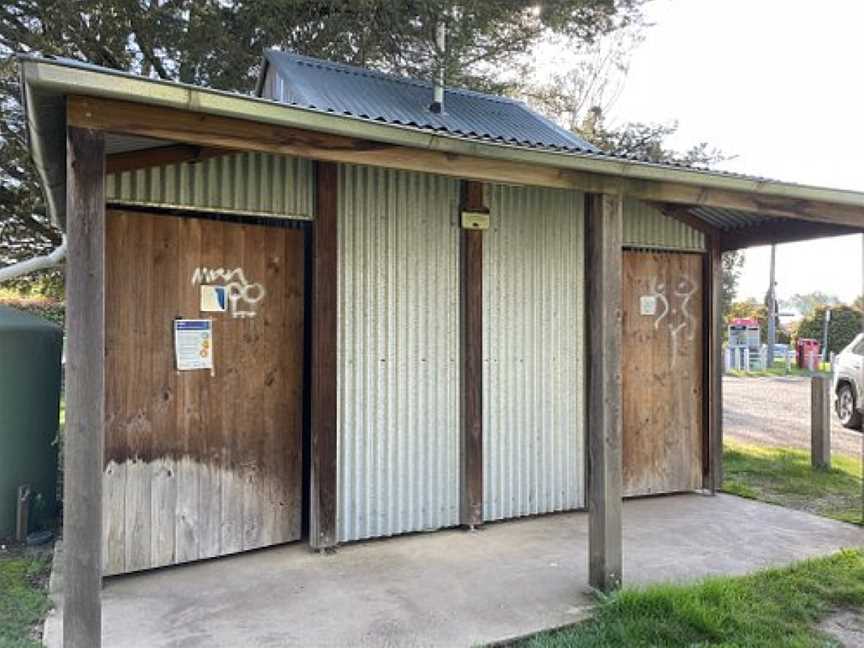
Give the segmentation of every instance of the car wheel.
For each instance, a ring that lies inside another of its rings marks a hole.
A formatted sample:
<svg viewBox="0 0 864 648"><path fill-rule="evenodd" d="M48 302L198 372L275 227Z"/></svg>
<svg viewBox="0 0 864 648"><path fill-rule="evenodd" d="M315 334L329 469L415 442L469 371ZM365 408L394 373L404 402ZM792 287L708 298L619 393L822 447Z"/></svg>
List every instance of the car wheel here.
<svg viewBox="0 0 864 648"><path fill-rule="evenodd" d="M850 385L844 384L838 389L837 400L837 413L841 423L845 427L851 429L861 429L862 417L856 406L855 397Z"/></svg>

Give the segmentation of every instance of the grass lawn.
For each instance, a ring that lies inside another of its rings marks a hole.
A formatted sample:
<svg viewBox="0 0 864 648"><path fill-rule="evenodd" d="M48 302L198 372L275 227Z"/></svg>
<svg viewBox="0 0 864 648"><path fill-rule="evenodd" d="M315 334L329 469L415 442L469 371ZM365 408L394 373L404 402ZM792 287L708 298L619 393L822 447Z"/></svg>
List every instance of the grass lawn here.
<svg viewBox="0 0 864 648"><path fill-rule="evenodd" d="M828 471L815 471L811 469L809 453L805 451L750 445L726 441L724 455L724 477L723 490L740 496L785 506L848 522L862 524L861 459L835 454L832 458L832 469Z"/></svg>
<svg viewBox="0 0 864 648"><path fill-rule="evenodd" d="M0 550L0 648L35 648L42 644L34 638L34 631L50 609L50 605L47 595L47 580L50 569L50 558L44 553L34 553L16 549Z"/></svg>
<svg viewBox="0 0 864 648"><path fill-rule="evenodd" d="M520 643L526 648L665 647L723 646L728 647L820 647L836 645L817 629L818 622L834 610L864 609L864 552L849 550L829 557L800 563L789 568L761 572L750 576L714 578L692 585L661 585L640 589L626 589L599 602L592 619L572 628L543 634Z"/></svg>
<svg viewBox="0 0 864 648"><path fill-rule="evenodd" d="M809 377L818 373L800 368L794 365L787 371L784 364L775 363L773 367L757 371L743 371L731 370L726 373L737 378L756 377L781 377L785 376L792 377ZM821 363L820 368L821 373L831 374L831 367L829 363Z"/></svg>

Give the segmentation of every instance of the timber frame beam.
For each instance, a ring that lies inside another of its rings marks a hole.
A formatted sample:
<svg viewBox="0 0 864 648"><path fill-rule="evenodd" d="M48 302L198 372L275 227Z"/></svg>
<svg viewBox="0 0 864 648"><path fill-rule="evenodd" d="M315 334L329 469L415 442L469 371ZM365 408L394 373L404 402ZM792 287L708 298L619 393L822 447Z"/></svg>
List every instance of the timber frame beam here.
<svg viewBox="0 0 864 648"><path fill-rule="evenodd" d="M586 230L586 258L588 326L587 347L588 360L587 389L589 556L589 585L605 593L621 586L623 557L622 538L623 460L622 375L621 362L622 338L622 274L623 202L620 196L587 194L585 198Z"/></svg>
<svg viewBox="0 0 864 648"><path fill-rule="evenodd" d="M63 626L64 645L68 648L93 648L101 645L101 611L103 479L105 422L105 195L104 190L105 140L102 132L70 126L67 131L67 166L68 260L66 265L67 337L67 417L64 438L64 603Z"/></svg>
<svg viewBox="0 0 864 648"><path fill-rule="evenodd" d="M319 162L316 166L316 219L314 223L312 239L312 282L310 408L311 455L310 460L310 527L309 542L312 549L321 550L337 545L337 304L338 249L337 238L338 170L336 164Z"/></svg>
<svg viewBox="0 0 864 648"><path fill-rule="evenodd" d="M483 230L461 229L461 344L462 366L461 397L460 469L461 475L460 524L471 529L483 524L483 286ZM484 188L482 183L466 181L462 183L461 209L465 211L489 213L484 201Z"/></svg>
<svg viewBox="0 0 864 648"><path fill-rule="evenodd" d="M152 148L112 154L106 157L106 173L119 173L158 166L187 162L198 162L209 158L232 153L233 151L222 149L185 144L175 144Z"/></svg>
<svg viewBox="0 0 864 648"><path fill-rule="evenodd" d="M824 237L860 234L864 225L857 227L850 227L841 225L798 221L783 220L779 222L768 222L752 227L725 232L720 235L719 243L722 250L726 251L762 245L800 241Z"/></svg>
<svg viewBox="0 0 864 648"><path fill-rule="evenodd" d="M465 155L437 150L431 145L427 148L415 148L241 119L101 98L68 96L68 122L70 126L156 138L203 147L242 151L255 151L304 157L317 160L369 165L440 174L471 180L574 189L586 192L629 196L646 201L734 209L793 219L860 227L864 221L864 206L774 195L765 191L745 192L666 180L646 180L517 161Z"/></svg>

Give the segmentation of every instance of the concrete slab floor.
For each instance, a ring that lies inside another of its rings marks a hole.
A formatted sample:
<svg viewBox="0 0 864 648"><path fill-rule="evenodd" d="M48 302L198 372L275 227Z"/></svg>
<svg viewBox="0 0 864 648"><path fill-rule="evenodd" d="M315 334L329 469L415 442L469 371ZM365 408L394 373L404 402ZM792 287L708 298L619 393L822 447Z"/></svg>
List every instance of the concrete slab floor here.
<svg viewBox="0 0 864 648"><path fill-rule="evenodd" d="M330 555L315 555L299 543L178 567L105 580L103 596L104 646L112 648L152 647L293 646L468 646L498 641L578 621L588 616L591 600L587 587L587 514L569 513L491 524L476 532L452 530L351 544ZM690 580L710 575L743 573L864 544L864 529L807 514L726 495L711 497L693 494L640 499L624 503L624 578L627 585ZM54 612L46 625L46 643L59 646L60 615Z"/></svg>

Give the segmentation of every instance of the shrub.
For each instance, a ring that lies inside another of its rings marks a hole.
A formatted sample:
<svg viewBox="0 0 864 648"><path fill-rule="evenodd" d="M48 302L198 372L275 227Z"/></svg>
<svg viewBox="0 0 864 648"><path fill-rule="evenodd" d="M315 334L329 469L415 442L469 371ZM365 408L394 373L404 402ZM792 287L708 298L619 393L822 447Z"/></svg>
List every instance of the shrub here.
<svg viewBox="0 0 864 648"><path fill-rule="evenodd" d="M62 327L64 326L65 318L65 303L44 297L25 297L7 293L4 293L0 295L0 304L21 310L43 318L53 322Z"/></svg>
<svg viewBox="0 0 864 648"><path fill-rule="evenodd" d="M831 318L828 330L828 352L838 353L853 340L858 333L862 332L862 316L861 312L845 305L830 307ZM818 306L812 314L801 321L798 329L796 338L809 338L816 339L822 342L825 313L827 306Z"/></svg>

